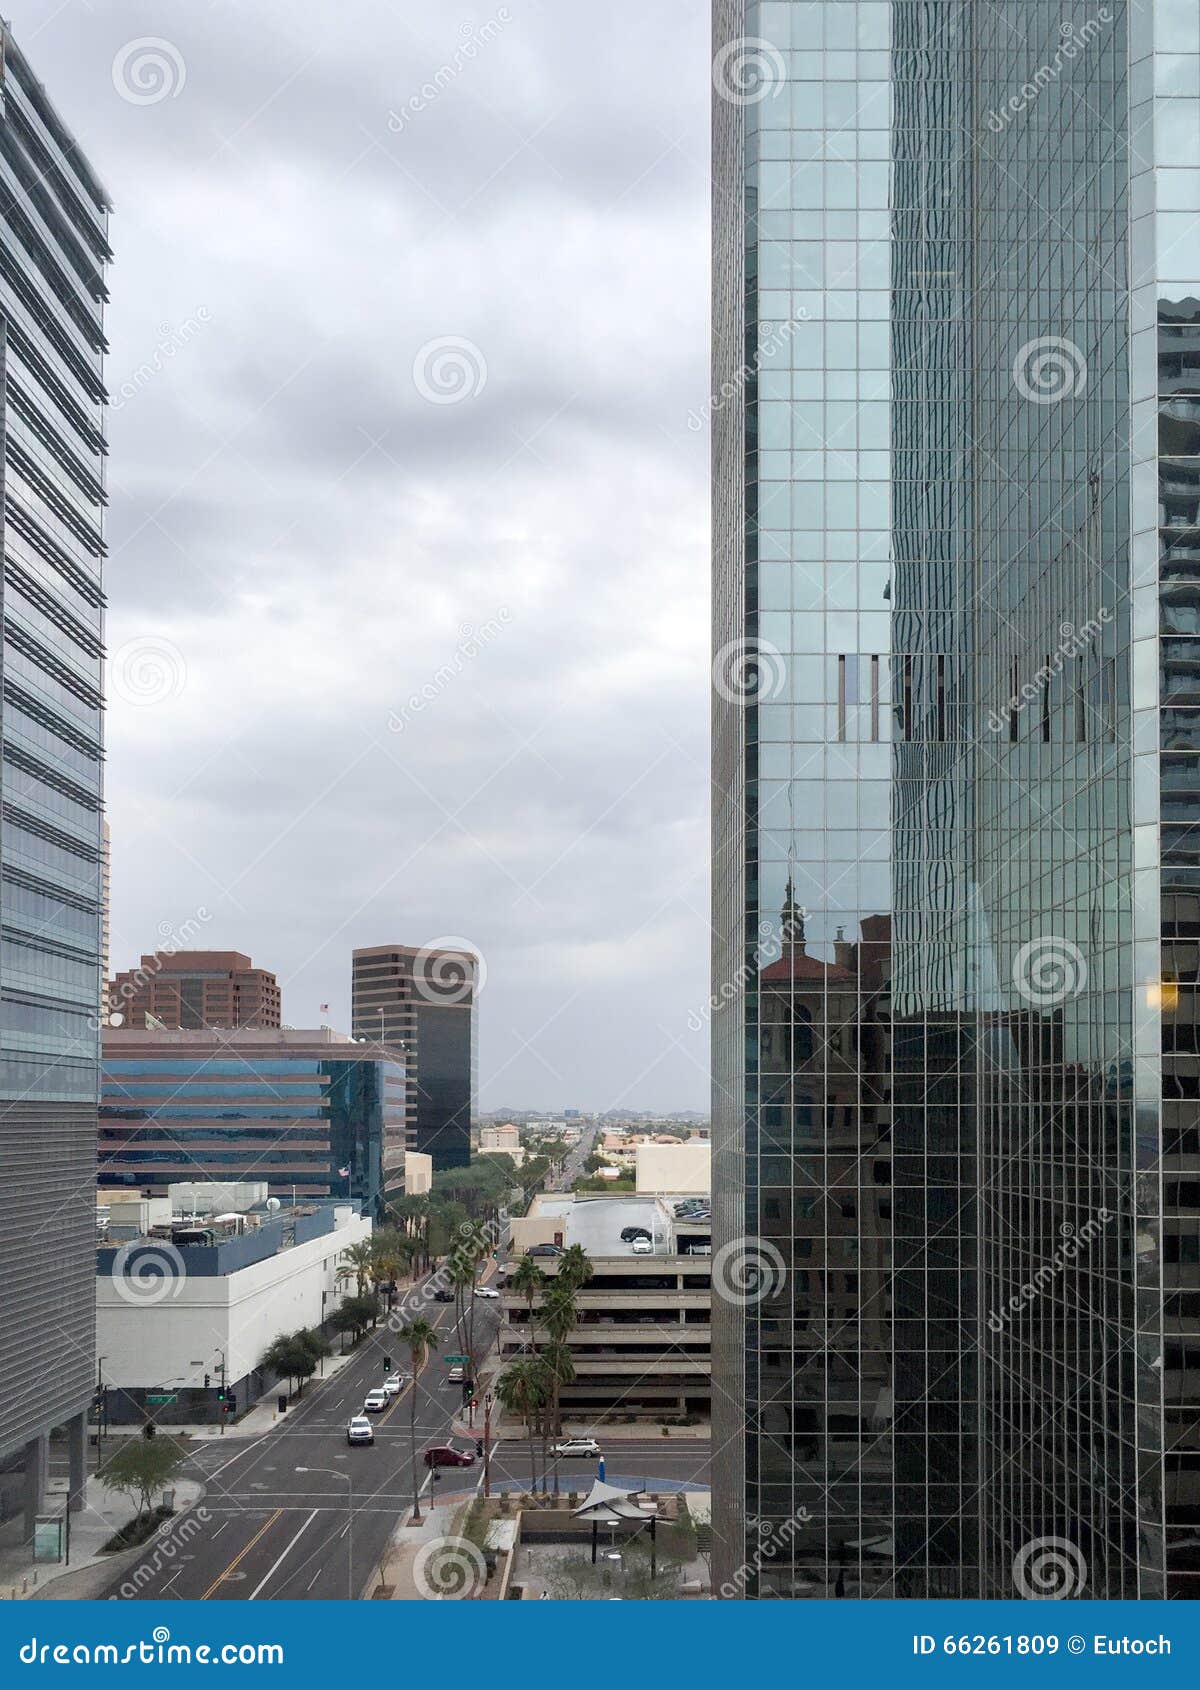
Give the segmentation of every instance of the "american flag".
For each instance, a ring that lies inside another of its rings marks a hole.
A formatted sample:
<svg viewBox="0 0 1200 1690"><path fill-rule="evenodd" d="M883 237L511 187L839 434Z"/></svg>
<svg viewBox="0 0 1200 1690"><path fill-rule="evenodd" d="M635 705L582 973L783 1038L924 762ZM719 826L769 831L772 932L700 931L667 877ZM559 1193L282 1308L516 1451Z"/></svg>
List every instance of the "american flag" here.
<svg viewBox="0 0 1200 1690"><path fill-rule="evenodd" d="M349 1165L338 1168L339 1177L346 1178L350 1177L351 1170Z"/></svg>

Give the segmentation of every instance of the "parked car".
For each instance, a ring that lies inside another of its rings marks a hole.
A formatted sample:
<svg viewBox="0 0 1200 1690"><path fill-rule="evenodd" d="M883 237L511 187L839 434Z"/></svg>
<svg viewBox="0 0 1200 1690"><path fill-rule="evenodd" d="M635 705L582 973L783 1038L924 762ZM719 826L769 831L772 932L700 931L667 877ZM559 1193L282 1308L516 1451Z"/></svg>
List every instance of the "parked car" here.
<svg viewBox="0 0 1200 1690"><path fill-rule="evenodd" d="M646 1255L653 1254L653 1242L647 1237L643 1237L634 1240L632 1246L632 1253L636 1255Z"/></svg>
<svg viewBox="0 0 1200 1690"><path fill-rule="evenodd" d="M363 1410L367 1413L378 1413L383 1411L388 1407L390 1400L389 1394L381 1387L370 1391L364 1399Z"/></svg>
<svg viewBox="0 0 1200 1690"><path fill-rule="evenodd" d="M457 1450L450 1446L431 1446L425 1450L423 1459L426 1466L431 1468L440 1467L471 1467L476 1460L473 1454Z"/></svg>
<svg viewBox="0 0 1200 1690"><path fill-rule="evenodd" d="M602 1454L598 1442L591 1438L568 1438L554 1445L552 1451L554 1456L563 1458L586 1457L598 1457Z"/></svg>
<svg viewBox="0 0 1200 1690"><path fill-rule="evenodd" d="M638 1225L632 1225L623 1228L620 1234L621 1241L629 1243L640 1237L649 1239L653 1235L648 1228Z"/></svg>
<svg viewBox="0 0 1200 1690"><path fill-rule="evenodd" d="M485 1285L476 1285L474 1289L476 1297L487 1299L499 1299L499 1293L495 1288Z"/></svg>
<svg viewBox="0 0 1200 1690"><path fill-rule="evenodd" d="M536 1258L541 1257L558 1257L564 1253L561 1246L551 1243L542 1243L528 1247L524 1253L528 1256Z"/></svg>
<svg viewBox="0 0 1200 1690"><path fill-rule="evenodd" d="M440 1303L453 1303L454 1299L454 1293L450 1289L443 1287L438 1287L433 1294L433 1300Z"/></svg>
<svg viewBox="0 0 1200 1690"><path fill-rule="evenodd" d="M361 1414L352 1417L348 1423L347 1430L347 1443L351 1445L374 1443L374 1432L370 1420Z"/></svg>

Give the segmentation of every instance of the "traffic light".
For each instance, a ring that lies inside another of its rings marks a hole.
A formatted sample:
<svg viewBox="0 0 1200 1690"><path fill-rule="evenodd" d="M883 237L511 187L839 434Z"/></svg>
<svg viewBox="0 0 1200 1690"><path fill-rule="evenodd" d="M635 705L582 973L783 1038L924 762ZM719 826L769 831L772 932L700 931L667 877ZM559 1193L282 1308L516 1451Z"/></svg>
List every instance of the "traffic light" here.
<svg viewBox="0 0 1200 1690"><path fill-rule="evenodd" d="M204 1388L207 1389L210 1387L210 1373L206 1372L204 1375Z"/></svg>
<svg viewBox="0 0 1200 1690"><path fill-rule="evenodd" d="M231 1392L225 1397L223 1413L230 1414L236 1412L236 1400Z"/></svg>
<svg viewBox="0 0 1200 1690"><path fill-rule="evenodd" d="M383 1367L385 1372L390 1373L392 1369L392 1361L390 1355L385 1355L383 1358Z"/></svg>

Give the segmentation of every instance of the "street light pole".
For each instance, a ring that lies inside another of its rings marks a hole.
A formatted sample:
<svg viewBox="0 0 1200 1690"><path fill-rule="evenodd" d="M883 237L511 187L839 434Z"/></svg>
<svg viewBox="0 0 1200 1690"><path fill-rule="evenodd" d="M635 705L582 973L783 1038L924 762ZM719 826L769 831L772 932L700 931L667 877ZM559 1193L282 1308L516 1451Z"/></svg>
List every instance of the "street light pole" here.
<svg viewBox="0 0 1200 1690"><path fill-rule="evenodd" d="M353 1600L353 1519L354 1512L352 1480L352 1475L338 1470L320 1467L299 1466L295 1469L297 1473L323 1473L344 1481L347 1485L348 1525L347 1529L348 1549L347 1584L347 1600Z"/></svg>
<svg viewBox="0 0 1200 1690"><path fill-rule="evenodd" d="M485 1412L484 1425L484 1453L483 1494L485 1499L490 1498L491 1418L492 1393L490 1389L485 1392L484 1405Z"/></svg>

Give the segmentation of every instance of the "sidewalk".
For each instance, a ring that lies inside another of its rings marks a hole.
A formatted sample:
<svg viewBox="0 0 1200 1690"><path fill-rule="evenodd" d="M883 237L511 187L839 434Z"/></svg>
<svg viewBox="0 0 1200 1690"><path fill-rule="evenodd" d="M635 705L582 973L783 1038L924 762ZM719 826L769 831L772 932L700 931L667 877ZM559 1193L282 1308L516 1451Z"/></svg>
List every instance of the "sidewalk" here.
<svg viewBox="0 0 1200 1690"><path fill-rule="evenodd" d="M320 1391L321 1387L360 1356L370 1337L369 1333L360 1345L344 1354L326 1358L323 1363L323 1376L314 1375L306 1382L302 1397L290 1396L288 1412L280 1415L277 1408L278 1396L285 1394L286 1386L283 1382L266 1391L254 1406L238 1420L228 1422L223 1435L219 1424L207 1423L163 1424L158 1428L163 1436L179 1436L205 1442L225 1436L258 1437L276 1428ZM137 1426L110 1428L109 1436L134 1435L140 1430Z"/></svg>
<svg viewBox="0 0 1200 1690"><path fill-rule="evenodd" d="M70 1565L34 1562L28 1542L0 1550L0 1598L61 1599L91 1598L100 1594L118 1572L158 1556L172 1558L177 1549L169 1542L182 1532L188 1513L206 1494L204 1485L190 1480L178 1480L166 1488L174 1489L176 1512L143 1545L113 1554L100 1554L103 1544L136 1516L136 1507L129 1497L109 1490L94 1474L87 1481L83 1508L70 1516ZM45 1512L51 1512L65 1501L66 1481L51 1481Z"/></svg>

